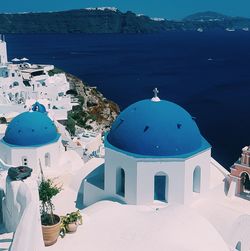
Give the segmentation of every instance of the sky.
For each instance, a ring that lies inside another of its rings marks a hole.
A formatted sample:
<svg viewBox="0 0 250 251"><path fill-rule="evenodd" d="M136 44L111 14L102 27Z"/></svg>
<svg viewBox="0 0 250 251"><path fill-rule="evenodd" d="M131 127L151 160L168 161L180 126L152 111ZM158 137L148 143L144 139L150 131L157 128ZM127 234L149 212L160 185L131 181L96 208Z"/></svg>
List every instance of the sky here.
<svg viewBox="0 0 250 251"><path fill-rule="evenodd" d="M8 12L12 13L21 12L33 12L56 11L72 9L76 9L90 7L112 6L116 7L122 11L130 10L138 14L144 14L153 17L159 17L171 19L180 19L195 12L208 11L214 11L233 16L237 16L250 17L250 0L20 0L9 0L4 2L0 7L0 12Z"/></svg>

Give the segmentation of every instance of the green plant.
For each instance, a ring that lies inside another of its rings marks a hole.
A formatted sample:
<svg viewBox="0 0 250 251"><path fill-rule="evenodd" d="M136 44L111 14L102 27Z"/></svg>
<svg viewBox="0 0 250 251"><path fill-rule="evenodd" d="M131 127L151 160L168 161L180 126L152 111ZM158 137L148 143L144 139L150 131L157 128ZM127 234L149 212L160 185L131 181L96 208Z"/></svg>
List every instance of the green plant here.
<svg viewBox="0 0 250 251"><path fill-rule="evenodd" d="M79 210L78 210L75 212L68 213L66 216L61 217L61 229L60 234L62 238L63 238L68 231L67 228L70 223L82 224L82 216Z"/></svg>
<svg viewBox="0 0 250 251"><path fill-rule="evenodd" d="M75 123L74 119L70 116L68 116L68 119L66 123L66 128L70 133L71 135L75 135Z"/></svg>
<svg viewBox="0 0 250 251"><path fill-rule="evenodd" d="M63 70L62 70L58 68L54 68L54 69L48 71L48 75L50 76L54 76L56 74L63 73Z"/></svg>
<svg viewBox="0 0 250 251"><path fill-rule="evenodd" d="M85 100L83 96L78 95L77 97L78 99L79 105L82 107L84 104Z"/></svg>
<svg viewBox="0 0 250 251"><path fill-rule="evenodd" d="M7 121L5 117L0 117L0 124L7 124Z"/></svg>
<svg viewBox="0 0 250 251"><path fill-rule="evenodd" d="M57 185L54 183L54 179L46 179L43 174L42 170L41 168L41 173L42 175L41 180L39 186L39 198L41 202L41 220L43 225L54 225L56 222L56 218L53 212L54 210L54 206L52 202L52 198L58 194L62 189L62 187Z"/></svg>

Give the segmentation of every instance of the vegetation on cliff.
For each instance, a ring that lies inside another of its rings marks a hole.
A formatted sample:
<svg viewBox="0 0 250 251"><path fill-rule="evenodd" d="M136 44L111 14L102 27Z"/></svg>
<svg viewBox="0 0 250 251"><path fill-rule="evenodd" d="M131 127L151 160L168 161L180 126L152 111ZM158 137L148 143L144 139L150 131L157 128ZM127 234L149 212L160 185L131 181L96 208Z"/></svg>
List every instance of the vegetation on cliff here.
<svg viewBox="0 0 250 251"><path fill-rule="evenodd" d="M67 73L66 75L69 82L71 90L77 99L79 104L78 106L73 107L73 110L68 113L68 120L66 126L69 131L73 134L76 132L81 131L81 128L97 131L104 131L108 130L120 111L118 105L111 101L106 99L95 87L91 87L89 86L78 78L72 75Z"/></svg>

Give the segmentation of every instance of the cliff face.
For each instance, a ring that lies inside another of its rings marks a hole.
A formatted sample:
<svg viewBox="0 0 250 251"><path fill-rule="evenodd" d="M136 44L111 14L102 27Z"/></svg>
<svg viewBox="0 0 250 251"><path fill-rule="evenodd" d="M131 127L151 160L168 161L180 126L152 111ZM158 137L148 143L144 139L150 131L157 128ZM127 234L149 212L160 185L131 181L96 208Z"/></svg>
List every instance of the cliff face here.
<svg viewBox="0 0 250 251"><path fill-rule="evenodd" d="M74 108L69 114L70 119L73 119L76 125L76 130L80 131L80 128L84 128L89 129L96 131L106 131L108 130L120 111L119 106L115 103L111 101L106 99L96 88L88 86L84 83L78 78L70 74L66 74L68 80L70 84L71 90L75 91L79 101L79 106Z"/></svg>
<svg viewBox="0 0 250 251"><path fill-rule="evenodd" d="M232 17L220 14L215 12L207 11L208 12L203 12L194 14L186 17L182 21L184 25L185 29L192 30L197 29L197 27L202 28L205 30L212 29L246 29L246 28L250 29L250 19L248 18L236 17Z"/></svg>
<svg viewBox="0 0 250 251"><path fill-rule="evenodd" d="M220 21L229 20L233 18L229 16L228 16L218 13L210 11L205 11L207 12L199 12L188 16L183 19L183 21Z"/></svg>
<svg viewBox="0 0 250 251"><path fill-rule="evenodd" d="M149 32L166 30L166 27L161 22L155 21L145 16L138 16L131 12L122 13L118 10L104 9L83 9L79 10L75 10L58 12L42 13L9 14L0 14L0 33L54 33L52 32L61 33L130 33Z"/></svg>
<svg viewBox="0 0 250 251"><path fill-rule="evenodd" d="M151 18L144 15L137 15L130 11L123 13L116 9L108 8L95 8L93 9L86 9L66 11L59 12L39 13L11 14L0 14L0 33L141 33L164 32L171 30L197 30L198 28L209 29L223 29L232 28L237 29L250 28L250 18L231 17L212 12L197 13L189 16L180 21L173 21L156 18Z"/></svg>

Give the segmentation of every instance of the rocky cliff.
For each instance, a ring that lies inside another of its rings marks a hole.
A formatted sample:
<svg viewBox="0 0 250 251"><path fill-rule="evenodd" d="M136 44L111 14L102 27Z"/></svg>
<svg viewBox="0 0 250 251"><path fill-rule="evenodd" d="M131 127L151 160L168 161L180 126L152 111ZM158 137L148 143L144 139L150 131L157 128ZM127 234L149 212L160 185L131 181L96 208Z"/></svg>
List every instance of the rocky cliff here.
<svg viewBox="0 0 250 251"><path fill-rule="evenodd" d="M120 111L119 106L115 103L105 98L95 87L91 87L78 78L72 75L67 73L66 75L70 85L72 93L77 97L79 102L79 106L74 107L72 111L69 114L69 123L76 125L76 132L80 132L82 127L83 128L92 130L97 131L107 131L110 127L113 122Z"/></svg>

